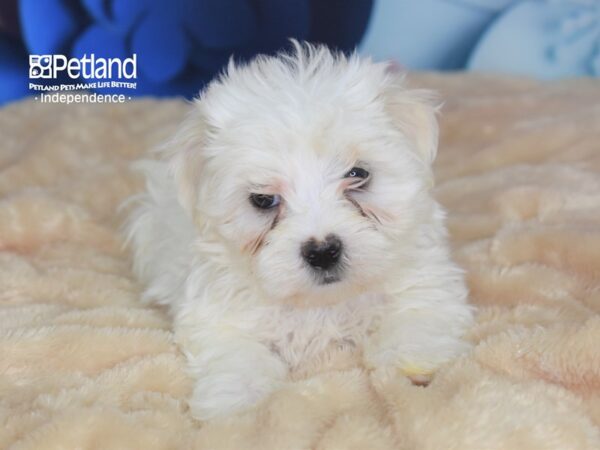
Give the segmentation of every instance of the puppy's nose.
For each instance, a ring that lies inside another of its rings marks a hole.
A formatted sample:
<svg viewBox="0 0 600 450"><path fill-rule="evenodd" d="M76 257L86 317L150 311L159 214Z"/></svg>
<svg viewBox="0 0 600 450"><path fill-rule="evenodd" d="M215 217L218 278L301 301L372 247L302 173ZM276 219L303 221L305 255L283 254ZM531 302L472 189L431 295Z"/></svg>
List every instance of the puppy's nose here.
<svg viewBox="0 0 600 450"><path fill-rule="evenodd" d="M303 257L308 264L314 268L320 270L327 270L333 268L339 262L342 251L342 242L336 235L328 235L324 241L318 241L314 239L311 239L303 244L301 251Z"/></svg>

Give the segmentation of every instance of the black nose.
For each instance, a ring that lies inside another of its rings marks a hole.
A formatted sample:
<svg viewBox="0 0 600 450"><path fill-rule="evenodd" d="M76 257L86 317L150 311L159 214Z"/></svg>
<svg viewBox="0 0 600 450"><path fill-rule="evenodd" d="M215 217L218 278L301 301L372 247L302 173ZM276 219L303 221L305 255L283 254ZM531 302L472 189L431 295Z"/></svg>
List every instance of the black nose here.
<svg viewBox="0 0 600 450"><path fill-rule="evenodd" d="M328 235L324 241L318 241L314 239L311 239L303 244L301 251L303 257L308 264L313 267L320 270L327 270L333 268L339 262L342 251L342 242L336 235Z"/></svg>

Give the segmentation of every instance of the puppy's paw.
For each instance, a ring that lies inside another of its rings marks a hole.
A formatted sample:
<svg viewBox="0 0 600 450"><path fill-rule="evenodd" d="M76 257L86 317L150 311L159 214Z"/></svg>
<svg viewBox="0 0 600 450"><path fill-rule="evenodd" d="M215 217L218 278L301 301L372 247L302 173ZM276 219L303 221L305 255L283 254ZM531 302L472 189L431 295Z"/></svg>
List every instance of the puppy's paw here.
<svg viewBox="0 0 600 450"><path fill-rule="evenodd" d="M429 385L433 377L433 374L418 374L416 375L407 375L413 385L425 387Z"/></svg>
<svg viewBox="0 0 600 450"><path fill-rule="evenodd" d="M412 364L404 364L400 359L390 364L376 366L365 362L366 366L370 369L376 378L382 380L388 380L395 379L399 377L405 377L409 380L411 384L418 386L428 386L434 375L434 370L428 370L420 369L416 366Z"/></svg>
<svg viewBox="0 0 600 450"><path fill-rule="evenodd" d="M248 365L237 371L220 372L217 370L197 379L194 388L189 404L193 417L200 420L206 420L224 417L245 411L258 404L265 399L282 384L285 374L285 367L278 361L269 361L269 365L260 366L261 362L255 361L256 366L250 369Z"/></svg>
<svg viewBox="0 0 600 450"><path fill-rule="evenodd" d="M251 378L246 374L225 374L221 377L198 379L189 403L192 415L199 420L207 420L226 416L244 411L255 405L268 396L275 388L269 379L255 377Z"/></svg>
<svg viewBox="0 0 600 450"><path fill-rule="evenodd" d="M418 343L414 342L408 343L404 340L396 340L392 338L372 342L364 348L364 362L367 368L381 372L386 373L386 376L405 376L410 379L413 384L423 386L428 385L432 379L435 372L441 365L466 352L471 347L467 343L459 339L443 339L438 342L430 341Z"/></svg>

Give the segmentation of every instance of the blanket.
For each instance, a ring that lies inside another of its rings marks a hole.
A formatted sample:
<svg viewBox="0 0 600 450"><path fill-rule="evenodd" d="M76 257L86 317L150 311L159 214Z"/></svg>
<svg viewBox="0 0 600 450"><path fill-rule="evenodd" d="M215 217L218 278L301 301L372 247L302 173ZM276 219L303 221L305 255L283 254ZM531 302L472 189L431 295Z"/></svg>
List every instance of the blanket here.
<svg viewBox="0 0 600 450"><path fill-rule="evenodd" d="M472 353L442 367L428 387L414 386L403 378L383 378L364 369L353 357L340 351L294 375L284 387L255 409L230 418L203 423L193 420L185 403L193 385L185 370L185 360L174 343L167 312L139 303L141 287L132 275L130 256L119 231L125 215L119 208L124 199L143 188L143 182L132 169L132 162L174 130L189 106L179 100L138 100L119 105L54 105L27 100L0 109L0 448L7 449L305 449L461 449L600 449L600 81L584 80L547 83L476 75L417 74L411 79L415 85L437 89L445 100L441 120L441 145L435 168L437 180L435 195L447 209L454 258L465 268L472 303L478 307L477 320L467 338L475 345Z"/></svg>

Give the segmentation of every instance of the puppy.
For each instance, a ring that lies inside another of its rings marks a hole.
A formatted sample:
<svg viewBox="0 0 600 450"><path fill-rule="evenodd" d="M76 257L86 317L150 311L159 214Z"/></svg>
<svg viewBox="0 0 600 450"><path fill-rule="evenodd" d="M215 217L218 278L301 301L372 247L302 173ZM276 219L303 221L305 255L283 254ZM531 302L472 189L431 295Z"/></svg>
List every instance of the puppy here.
<svg viewBox="0 0 600 450"><path fill-rule="evenodd" d="M128 233L133 252L135 273L146 286L144 299L168 306L173 315L176 338L188 360L188 370L195 381L190 407L195 417L203 420L228 415L251 407L279 387L289 373L338 344L357 346L367 368L397 372L423 382L441 365L469 348L461 338L473 319L461 270L450 259L443 211L430 194L438 133L434 108L428 92L404 88L401 78L382 65L354 56L336 54L323 47L295 44L295 52L274 57L260 57L244 66L229 65L224 74L205 89L177 133L161 149L162 160L141 162L148 185L129 221Z"/></svg>

